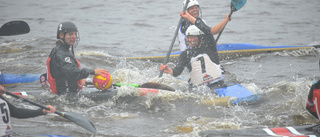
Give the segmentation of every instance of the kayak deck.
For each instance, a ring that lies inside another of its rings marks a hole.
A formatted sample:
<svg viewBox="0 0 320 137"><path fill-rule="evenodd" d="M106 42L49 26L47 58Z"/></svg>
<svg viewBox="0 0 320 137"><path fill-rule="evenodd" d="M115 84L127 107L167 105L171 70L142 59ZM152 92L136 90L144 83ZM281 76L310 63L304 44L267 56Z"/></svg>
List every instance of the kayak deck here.
<svg viewBox="0 0 320 137"><path fill-rule="evenodd" d="M225 82L226 86L224 87L217 88L213 88L209 91L216 92L219 97L226 97L224 96L232 97L231 103L234 105L239 103L243 101L245 102L249 102L258 100L260 96L253 93L243 86L237 83L231 83ZM91 100L96 102L105 101L114 97L117 96L118 92L118 88L117 87L113 87L109 89L106 91L98 91L97 89L90 87L92 88L87 87L89 88L86 88L80 92L79 97L85 97L90 99ZM139 96L145 96L149 94L154 94L156 95L163 91L167 92L171 92L171 91L149 88L133 88L133 93L137 94ZM38 96L42 93L36 92L32 92L28 93L24 92L15 92L15 94L23 96L31 95L34 96Z"/></svg>
<svg viewBox="0 0 320 137"><path fill-rule="evenodd" d="M283 127L270 128L258 129L252 129L232 130L212 130L204 131L200 133L200 136L211 137L222 136L226 136L245 137L256 137L261 136L265 137L282 136L288 136L295 137L293 136L300 137L315 137L320 136L320 134L318 130L319 126L320 125L303 125L303 126Z"/></svg>
<svg viewBox="0 0 320 137"><path fill-rule="evenodd" d="M40 74L6 74L0 73L0 83L4 85L5 86L13 85L22 84L28 83L40 80Z"/></svg>
<svg viewBox="0 0 320 137"><path fill-rule="evenodd" d="M232 83L226 82L225 84L228 86L220 88L212 89L212 90L216 91L220 98L221 97L227 96L232 97L236 97L232 102L234 105L239 103L243 101L246 102L250 102L258 100L260 97L260 95L256 94L254 94L246 88L243 86L237 83Z"/></svg>

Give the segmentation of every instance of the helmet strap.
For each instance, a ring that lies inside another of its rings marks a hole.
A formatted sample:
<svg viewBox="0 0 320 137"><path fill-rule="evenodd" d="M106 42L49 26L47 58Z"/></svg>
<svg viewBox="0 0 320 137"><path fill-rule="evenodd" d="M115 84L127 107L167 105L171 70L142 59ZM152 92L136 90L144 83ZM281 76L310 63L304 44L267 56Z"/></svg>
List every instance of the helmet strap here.
<svg viewBox="0 0 320 137"><path fill-rule="evenodd" d="M63 38L60 38L60 33L59 35L60 41L61 39L64 44L67 44L65 40L65 37L66 33L62 34L64 35Z"/></svg>
<svg viewBox="0 0 320 137"><path fill-rule="evenodd" d="M73 56L75 56L74 51L74 46L70 46L72 47L72 52Z"/></svg>
<svg viewBox="0 0 320 137"><path fill-rule="evenodd" d="M69 45L70 46L68 43L66 43L65 38L65 37L67 33L65 31L64 33L64 37L62 39L65 44Z"/></svg>
<svg viewBox="0 0 320 137"><path fill-rule="evenodd" d="M70 46L70 45L66 43L65 38L60 39L64 42L63 43Z"/></svg>

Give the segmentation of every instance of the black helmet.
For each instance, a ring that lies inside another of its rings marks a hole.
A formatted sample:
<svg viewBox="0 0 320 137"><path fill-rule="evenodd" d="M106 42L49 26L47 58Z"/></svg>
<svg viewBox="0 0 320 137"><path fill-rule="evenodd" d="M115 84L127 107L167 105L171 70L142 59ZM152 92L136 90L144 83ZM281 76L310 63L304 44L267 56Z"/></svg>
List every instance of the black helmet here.
<svg viewBox="0 0 320 137"><path fill-rule="evenodd" d="M78 33L77 27L71 22L62 22L64 23L60 23L58 26L57 31L57 39L60 39L59 34L61 32L65 33L64 34L68 32L77 31Z"/></svg>

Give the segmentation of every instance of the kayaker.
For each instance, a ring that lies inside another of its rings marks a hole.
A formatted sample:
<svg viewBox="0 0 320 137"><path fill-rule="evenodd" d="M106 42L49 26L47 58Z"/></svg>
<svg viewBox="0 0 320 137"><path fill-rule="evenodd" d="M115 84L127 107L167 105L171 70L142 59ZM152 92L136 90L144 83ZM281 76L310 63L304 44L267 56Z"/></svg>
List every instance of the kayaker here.
<svg viewBox="0 0 320 137"><path fill-rule="evenodd" d="M0 114L1 118L0 123L0 136L3 137L3 136L8 137L12 135L12 132L11 117L22 119L25 118L30 118L48 114L49 113L53 113L55 112L55 108L53 106L49 105L47 107L51 109L49 110L43 109L39 109L35 110L29 109L18 108L6 100L3 96L4 93L6 93L6 91L4 87L0 85L0 110L1 108Z"/></svg>
<svg viewBox="0 0 320 137"><path fill-rule="evenodd" d="M186 19L183 19L181 24L180 27L178 35L178 39L181 52L188 48L188 45L185 44L186 37L185 34L186 31L189 26L193 24ZM199 3L197 0L189 0L188 7L187 5L186 12L187 12L192 16L196 18L200 17L199 16L201 11ZM217 25L211 28L212 35L218 34L223 28L226 24L227 22L231 20L231 18L229 18L229 14L227 15L226 15L224 20ZM183 3L183 7L185 6L186 0ZM202 18L203 22L206 22L203 20Z"/></svg>
<svg viewBox="0 0 320 137"><path fill-rule="evenodd" d="M71 22L63 22L58 25L57 33L57 37L58 41L56 42L56 46L52 50L47 61L47 75L49 86L52 92L61 95L67 93L67 98L72 99L77 99L77 96L82 87L85 83L85 79L90 75L98 75L102 73L107 73L108 71L104 69L96 69L80 68L80 64L78 60L74 57L74 49L78 45L80 38L78 30L75 24Z"/></svg>
<svg viewBox="0 0 320 137"><path fill-rule="evenodd" d="M179 16L181 16L189 21L194 25L189 26L186 32L187 38L186 42L190 48L186 49L180 54L178 63L174 69L169 68L168 65L161 64L160 71L162 70L166 73L172 74L175 77L181 74L185 67L187 67L190 73L191 73L189 83L193 86L203 85L207 85L211 87L217 84L223 84L224 76L219 62L219 58L216 46L216 42L212 34L210 27L205 24L199 17L196 18L192 16L187 12L184 15L182 11Z"/></svg>
<svg viewBox="0 0 320 137"><path fill-rule="evenodd" d="M311 114L320 121L319 119L320 115L320 80L316 82L311 86L308 96L308 99L306 104L306 108L309 112Z"/></svg>

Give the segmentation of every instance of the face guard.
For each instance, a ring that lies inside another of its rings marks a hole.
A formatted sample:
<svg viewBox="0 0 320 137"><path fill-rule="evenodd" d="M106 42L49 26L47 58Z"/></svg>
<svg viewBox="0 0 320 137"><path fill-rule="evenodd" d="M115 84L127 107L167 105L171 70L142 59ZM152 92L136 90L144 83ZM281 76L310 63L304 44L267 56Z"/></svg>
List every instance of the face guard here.
<svg viewBox="0 0 320 137"><path fill-rule="evenodd" d="M76 48L79 43L80 39L80 35L78 31L74 32L75 33L71 32L68 32L64 34L64 38L62 38L63 42L68 45L74 47L72 48ZM74 37L73 34L74 36L75 34L75 39L71 38ZM70 43L74 43L75 44L70 44Z"/></svg>
<svg viewBox="0 0 320 137"><path fill-rule="evenodd" d="M64 23L60 23L58 26L57 33L57 39L61 39L64 43L69 45L69 46L73 46L71 47L76 48L80 40L80 35L78 31L76 25L71 22L62 22ZM67 33L69 33L70 32L77 32L75 33L76 37L75 41L73 45L67 44L69 43L66 43L65 36L66 38ZM64 37L62 38L59 37L60 33L63 33L64 35Z"/></svg>
<svg viewBox="0 0 320 137"><path fill-rule="evenodd" d="M200 14L202 14L200 6L198 1L196 0L189 0L189 2L186 9L187 10L192 7L195 6L197 6L198 10L197 12L199 13L189 13L192 14L198 14L198 18L199 17L203 16ZM187 0L185 0L182 5L184 5L181 7L185 7L183 6L185 5Z"/></svg>
<svg viewBox="0 0 320 137"><path fill-rule="evenodd" d="M188 47L189 49L189 47L194 48L199 48L201 43L201 39L202 37L201 36L197 36L189 35L188 37L187 35L186 43ZM190 45L195 45L191 47Z"/></svg>
<svg viewBox="0 0 320 137"><path fill-rule="evenodd" d="M191 25L191 27L190 25L186 31L187 40L186 41L186 42L189 49L190 44L196 45L193 47L195 48L199 48L202 42L203 37L204 33L197 27L195 25Z"/></svg>

